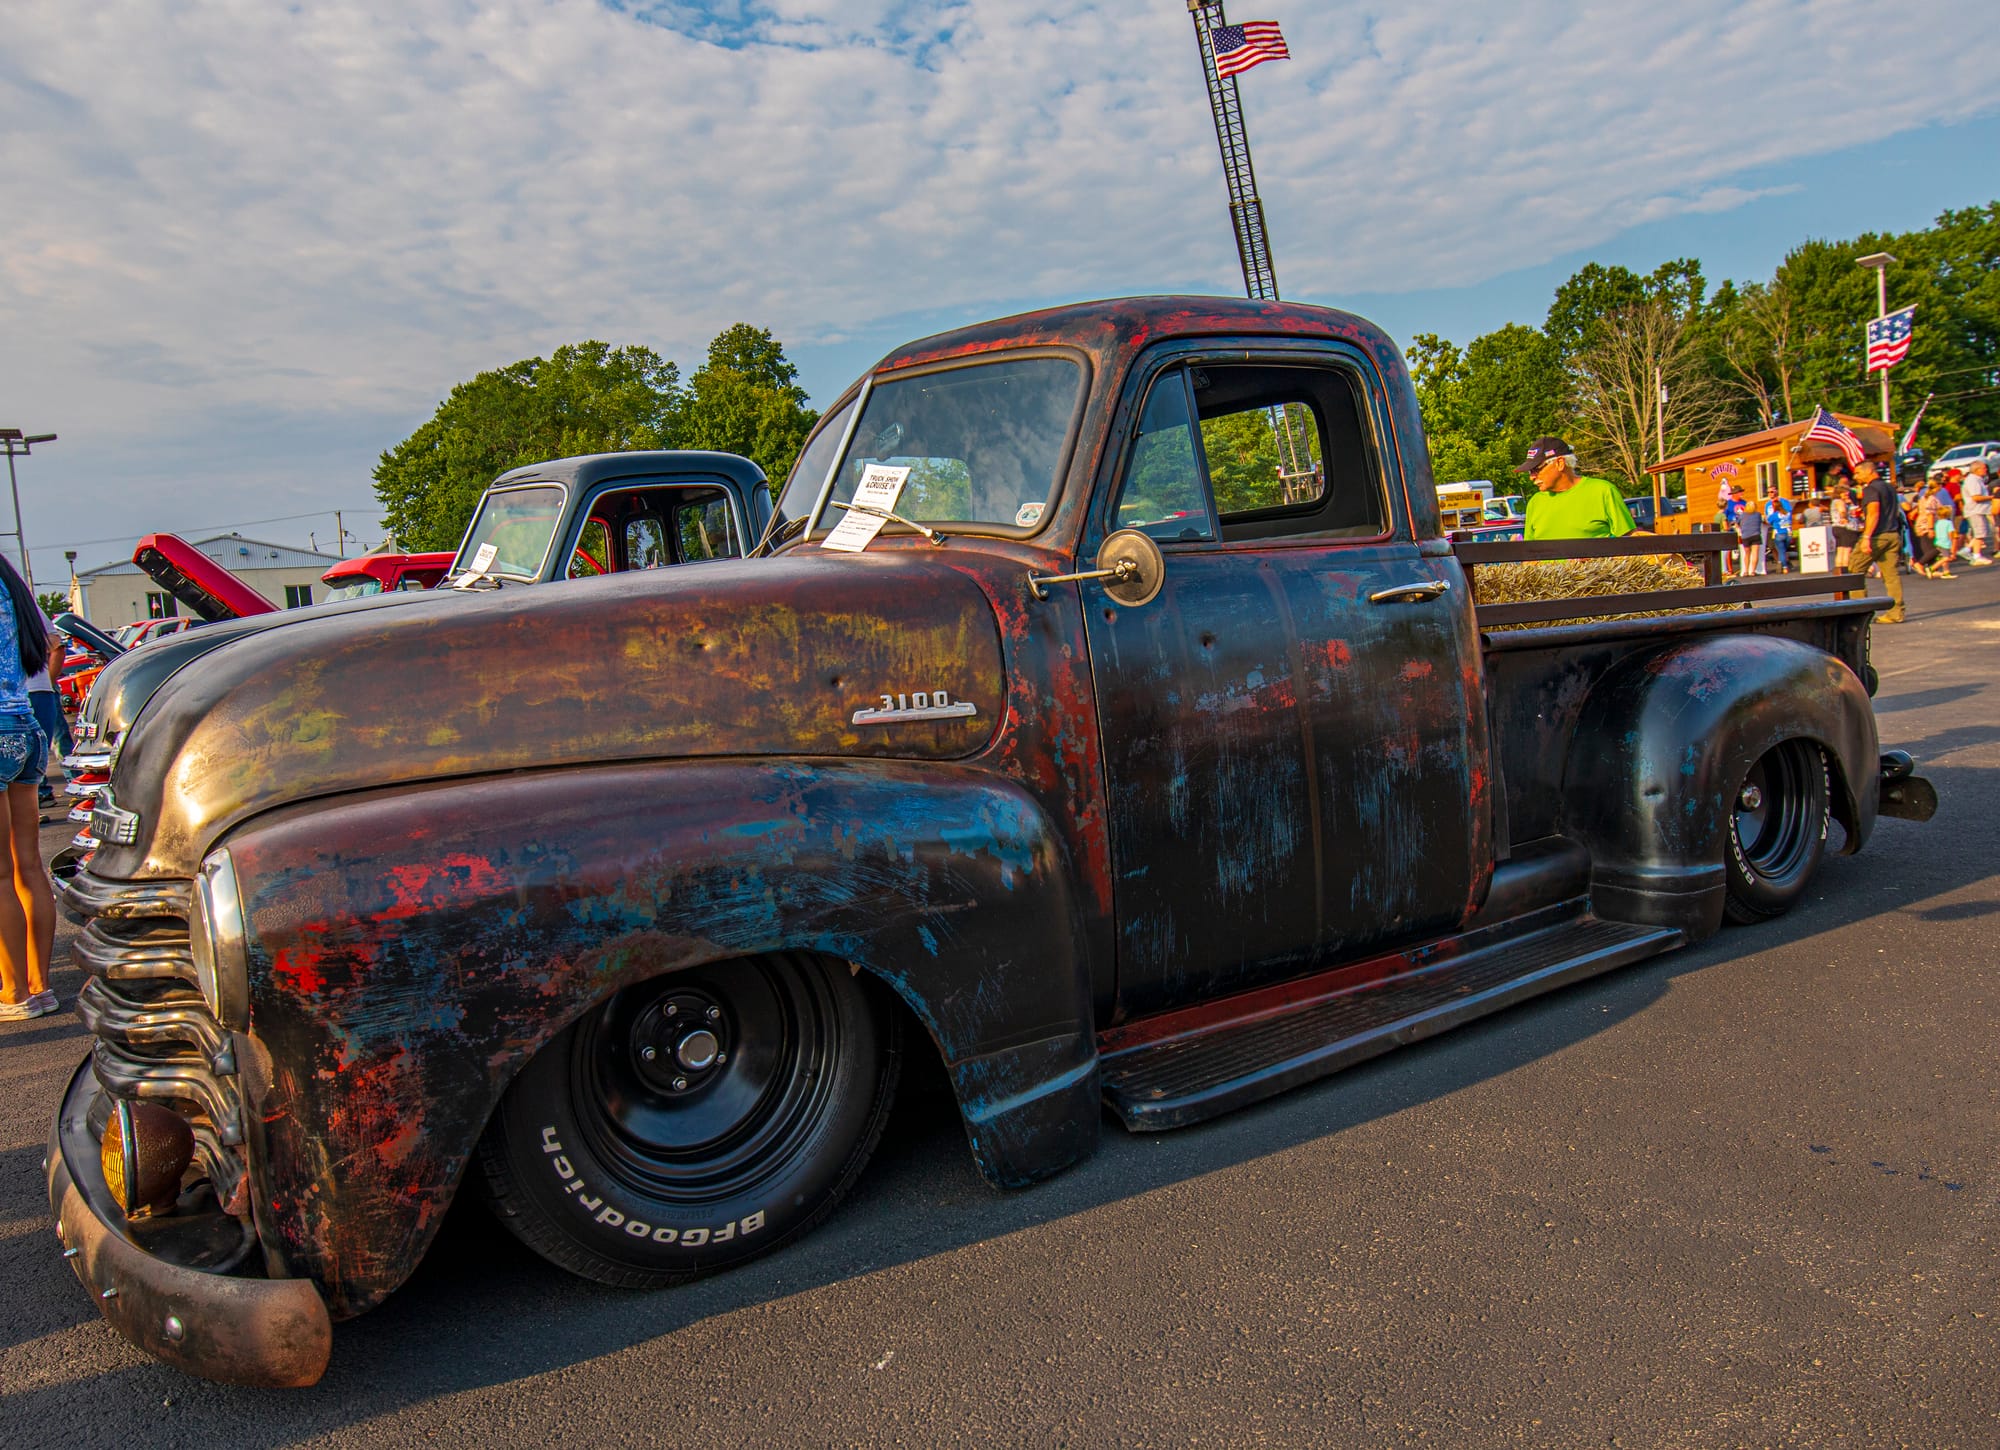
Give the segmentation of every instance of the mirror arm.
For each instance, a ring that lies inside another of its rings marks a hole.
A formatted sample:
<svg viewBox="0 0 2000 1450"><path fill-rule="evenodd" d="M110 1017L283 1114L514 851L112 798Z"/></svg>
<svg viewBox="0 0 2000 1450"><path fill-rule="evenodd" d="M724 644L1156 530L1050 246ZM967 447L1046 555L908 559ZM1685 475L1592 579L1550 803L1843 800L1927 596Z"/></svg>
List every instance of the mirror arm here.
<svg viewBox="0 0 2000 1450"><path fill-rule="evenodd" d="M1047 600L1049 596L1046 586L1053 584L1108 579L1124 582L1134 578L1139 572L1139 563L1130 559L1120 559L1111 567L1054 576L1029 576L1028 583L1037 600Z"/></svg>

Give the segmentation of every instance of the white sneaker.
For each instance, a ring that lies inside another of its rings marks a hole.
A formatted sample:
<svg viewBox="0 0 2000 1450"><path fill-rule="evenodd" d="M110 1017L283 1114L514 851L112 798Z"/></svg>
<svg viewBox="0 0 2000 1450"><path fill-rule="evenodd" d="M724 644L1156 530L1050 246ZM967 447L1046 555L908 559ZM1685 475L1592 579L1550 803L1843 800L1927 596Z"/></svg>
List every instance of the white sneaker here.
<svg viewBox="0 0 2000 1450"><path fill-rule="evenodd" d="M1985 567L1992 566L1995 562L1992 558L1974 556L1970 561L1972 567Z"/></svg>

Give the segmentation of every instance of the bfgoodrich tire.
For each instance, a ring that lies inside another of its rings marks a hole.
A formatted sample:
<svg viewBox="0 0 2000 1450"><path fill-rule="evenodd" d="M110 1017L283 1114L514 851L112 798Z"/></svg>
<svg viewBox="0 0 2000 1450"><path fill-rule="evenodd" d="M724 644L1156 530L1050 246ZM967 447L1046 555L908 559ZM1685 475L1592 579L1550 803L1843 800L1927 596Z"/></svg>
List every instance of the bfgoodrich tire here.
<svg viewBox="0 0 2000 1450"><path fill-rule="evenodd" d="M783 955L699 967L627 988L549 1042L507 1091L479 1147L489 1199L503 1222L538 1254L581 1276L621 1287L656 1288L726 1268L773 1249L807 1230L830 1212L858 1175L884 1128L900 1067L899 1016L845 966L806 956Z"/></svg>
<svg viewBox="0 0 2000 1450"><path fill-rule="evenodd" d="M1750 923L1771 919L1785 912L1803 896L1824 853L1829 815L1830 790L1825 755L1813 741L1791 740L1776 746L1752 764L1732 797L1725 849L1727 876L1726 914L1733 922Z"/></svg>

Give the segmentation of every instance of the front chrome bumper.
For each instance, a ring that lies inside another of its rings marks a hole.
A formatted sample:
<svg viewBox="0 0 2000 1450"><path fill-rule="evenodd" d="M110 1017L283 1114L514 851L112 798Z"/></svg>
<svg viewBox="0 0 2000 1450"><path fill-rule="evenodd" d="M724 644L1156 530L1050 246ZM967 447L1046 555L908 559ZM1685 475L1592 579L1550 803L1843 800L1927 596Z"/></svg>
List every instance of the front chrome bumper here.
<svg viewBox="0 0 2000 1450"><path fill-rule="evenodd" d="M172 1263L138 1243L102 1177L90 1110L102 1090L87 1059L72 1076L52 1128L47 1161L48 1196L66 1258L108 1322L141 1349L189 1374L224 1383L272 1387L294 1387L315 1384L324 1371L331 1349L331 1319L324 1301L310 1281L254 1278Z"/></svg>

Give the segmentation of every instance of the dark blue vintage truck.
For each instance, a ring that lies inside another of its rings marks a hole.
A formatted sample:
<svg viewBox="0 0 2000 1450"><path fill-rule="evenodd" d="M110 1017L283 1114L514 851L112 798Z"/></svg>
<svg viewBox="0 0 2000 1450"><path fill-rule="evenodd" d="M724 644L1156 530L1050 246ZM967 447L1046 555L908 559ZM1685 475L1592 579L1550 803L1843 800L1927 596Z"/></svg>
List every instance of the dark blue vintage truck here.
<svg viewBox="0 0 2000 1450"><path fill-rule="evenodd" d="M309 1384L327 1363L334 1321L369 1310L408 1278L459 1192L479 1193L532 1248L585 1277L637 1288L665 1286L779 1247L830 1213L881 1134L906 1052L940 1057L979 1168L997 1187L1025 1186L1090 1154L1105 1110L1138 1132L1191 1124L1564 984L1796 906L1825 850L1861 850L1882 811L1923 818L1936 798L1905 757L1881 752L1870 703L1869 618L1860 580L1786 581L1554 604L1475 605L1467 560L1545 546L1448 542L1405 363L1380 330L1347 313L1276 303L1161 297L1081 305L962 329L893 352L834 403L805 450L752 557L526 589L455 591L228 636L145 683L92 816L93 853L67 886L94 1045L55 1113L49 1195L75 1273L119 1332L190 1373L252 1384ZM492 556L534 576L557 542Z"/></svg>

